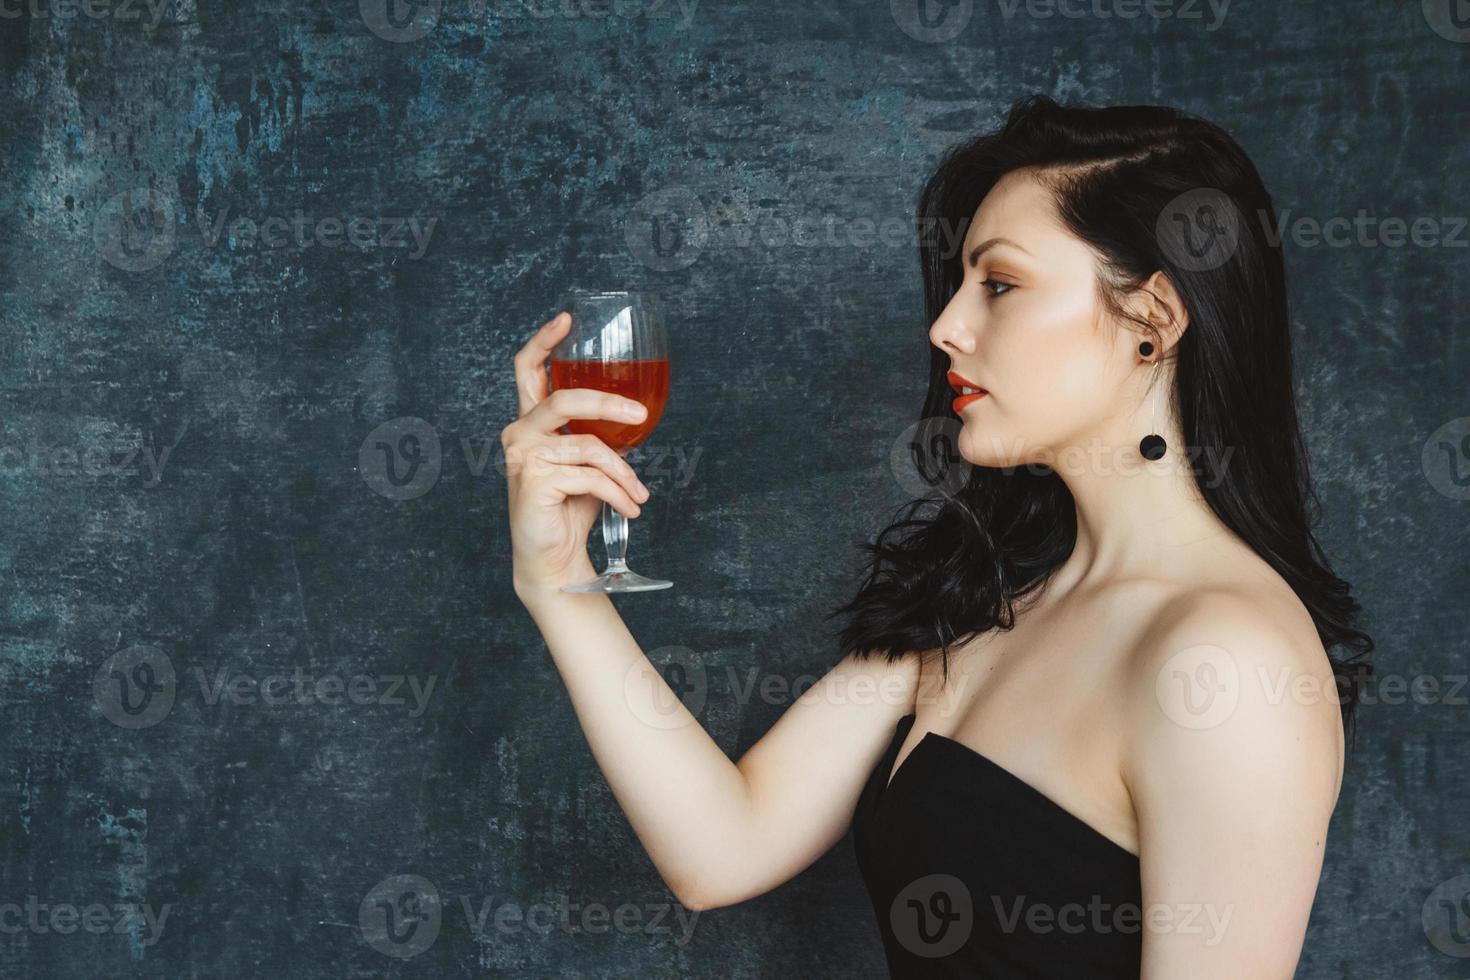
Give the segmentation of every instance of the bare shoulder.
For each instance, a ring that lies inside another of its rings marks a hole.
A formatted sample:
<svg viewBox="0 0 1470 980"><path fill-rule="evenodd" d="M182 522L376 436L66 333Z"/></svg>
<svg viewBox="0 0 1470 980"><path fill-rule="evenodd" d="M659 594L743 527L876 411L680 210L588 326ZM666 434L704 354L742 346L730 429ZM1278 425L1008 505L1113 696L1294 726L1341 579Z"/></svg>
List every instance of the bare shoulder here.
<svg viewBox="0 0 1470 980"><path fill-rule="evenodd" d="M1331 667L1305 609L1289 600L1271 583L1182 590L1160 605L1130 656L1120 765L1137 821L1145 907L1179 909L1200 901L1229 918L1230 930L1205 940L1184 930L1147 931L1144 948L1145 976L1197 975L1204 964L1212 976L1289 976L1297 961L1321 871L1330 821L1341 785L1343 727Z"/></svg>
<svg viewBox="0 0 1470 980"><path fill-rule="evenodd" d="M1129 661L1125 766L1135 778L1142 759L1227 763L1234 756L1240 764L1215 769L1223 779L1233 772L1243 781L1268 760L1303 773L1315 773L1315 805L1333 809L1340 789L1343 759L1343 733L1338 693L1332 668L1308 611L1288 588L1252 583L1235 587L1213 586L1182 590L1165 601L1141 635Z"/></svg>

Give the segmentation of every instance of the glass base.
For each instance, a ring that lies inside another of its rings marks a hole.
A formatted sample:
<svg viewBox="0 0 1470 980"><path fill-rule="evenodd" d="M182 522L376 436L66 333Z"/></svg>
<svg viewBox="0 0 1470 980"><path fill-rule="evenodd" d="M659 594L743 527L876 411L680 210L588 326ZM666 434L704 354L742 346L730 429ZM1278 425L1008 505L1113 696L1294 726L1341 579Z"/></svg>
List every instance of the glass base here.
<svg viewBox="0 0 1470 980"><path fill-rule="evenodd" d="M610 569L588 581L563 586L561 591L575 593L628 593L658 590L672 587L672 581L644 577L624 567L620 569Z"/></svg>

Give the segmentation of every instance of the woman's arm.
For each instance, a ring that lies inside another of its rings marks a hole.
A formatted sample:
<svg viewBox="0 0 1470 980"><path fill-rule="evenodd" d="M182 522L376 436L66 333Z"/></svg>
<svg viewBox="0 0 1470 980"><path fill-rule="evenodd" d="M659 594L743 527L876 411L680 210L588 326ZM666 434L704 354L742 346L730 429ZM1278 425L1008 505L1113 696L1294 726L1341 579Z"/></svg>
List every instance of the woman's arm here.
<svg viewBox="0 0 1470 980"><path fill-rule="evenodd" d="M662 878L689 909L712 908L760 895L807 867L847 831L859 794L900 719L913 708L918 671L913 656L891 667L881 656L862 663L849 656L806 692L736 764L720 749L645 657L606 594L563 592L561 586L593 576L586 537L604 502L634 520L648 494L631 465L596 436L561 433L571 419L639 420L646 409L630 398L589 388L550 389L546 363L573 321L563 312L544 323L513 357L518 415L499 435L506 459L514 590L541 630L594 756Z"/></svg>
<svg viewBox="0 0 1470 980"><path fill-rule="evenodd" d="M563 312L540 327L512 359L520 413L501 433L509 502L514 589L546 640L592 752L655 866L681 903L697 911L742 901L787 880L824 853L845 832L866 778L888 744L898 720L913 707L919 668L912 656L894 666L877 656L863 663L847 657L792 706L738 764L732 762L680 702L629 633L606 594L563 593L560 586L593 577L585 540L604 502L632 520L649 494L628 463L596 436L560 433L570 419L638 420L647 413L642 405L613 393L575 387L550 392L546 363L571 323Z"/></svg>
<svg viewBox="0 0 1470 980"><path fill-rule="evenodd" d="M897 722L913 709L919 672L915 657L890 665L879 655L863 661L847 657L793 703L770 730L735 764L679 700L636 643L607 595L528 590L521 598L544 637L598 765L661 876L682 904L698 911L732 904L757 896L794 877L834 845L846 832L863 786L890 741Z"/></svg>
<svg viewBox="0 0 1470 980"><path fill-rule="evenodd" d="M1196 598L1140 651L1124 770L1138 818L1143 903L1143 979L1189 977L1193 980L1288 980L1294 975L1320 875L1328 827L1340 787L1343 727L1332 672L1320 644L1301 627L1282 629L1280 620L1268 622L1261 606L1238 597L1214 595Z"/></svg>

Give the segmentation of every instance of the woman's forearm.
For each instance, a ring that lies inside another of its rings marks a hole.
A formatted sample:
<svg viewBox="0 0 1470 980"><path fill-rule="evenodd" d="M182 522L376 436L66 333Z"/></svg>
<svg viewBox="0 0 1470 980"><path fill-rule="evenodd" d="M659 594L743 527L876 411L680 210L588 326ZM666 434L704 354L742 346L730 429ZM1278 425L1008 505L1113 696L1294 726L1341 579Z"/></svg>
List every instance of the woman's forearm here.
<svg viewBox="0 0 1470 980"><path fill-rule="evenodd" d="M667 885L684 905L697 908L704 884L736 869L751 822L751 798L744 775L686 708L636 642L607 595L555 592L521 595L521 600L541 631L596 760L632 826Z"/></svg>

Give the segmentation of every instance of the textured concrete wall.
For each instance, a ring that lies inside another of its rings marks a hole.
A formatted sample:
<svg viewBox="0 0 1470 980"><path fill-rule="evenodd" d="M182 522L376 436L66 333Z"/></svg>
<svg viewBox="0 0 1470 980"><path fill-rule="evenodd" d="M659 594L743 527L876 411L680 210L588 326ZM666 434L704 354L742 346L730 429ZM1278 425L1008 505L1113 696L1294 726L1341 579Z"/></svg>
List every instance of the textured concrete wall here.
<svg viewBox="0 0 1470 980"><path fill-rule="evenodd" d="M1256 158L1288 224L1299 384L1332 558L1368 605L1382 672L1450 679L1466 672L1467 364L1467 40L1445 4L1248 2L1070 6L960 0L919 13L912 0L808 3L481 3L0 0L0 496L0 873L0 974L9 977L852 977L883 973L877 932L846 841L773 894L690 921L672 902L597 770L537 633L512 598L497 433L515 410L508 357L568 286L638 285L663 294L675 336L673 400L639 467L654 496L632 532L634 567L675 579L673 591L617 600L644 648L702 680L700 719L732 755L749 746L786 706L781 689L832 664L827 613L853 583L853 548L905 495L888 454L920 407L928 354L909 222L916 193L939 152L1033 89L1067 100L1176 103L1226 124ZM1470 873L1465 693L1368 708L1346 777L1300 977L1463 977L1470 946L1442 920ZM1431 229L1395 246L1388 227L1316 241L1309 226L1361 213ZM419 917L389 922L378 902L417 895ZM380 454L417 435L419 467Z"/></svg>

